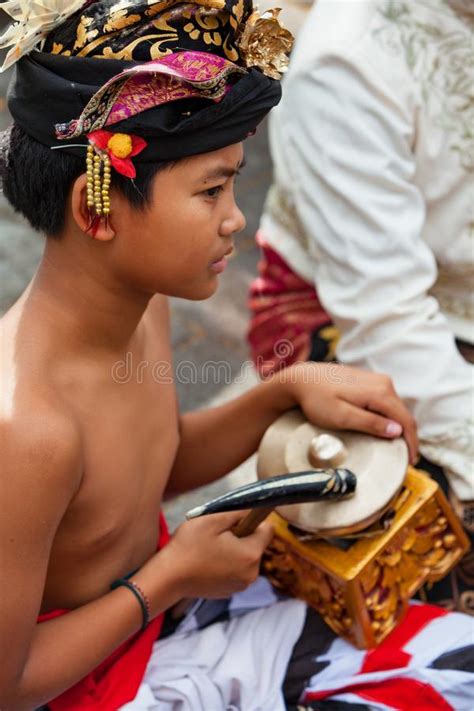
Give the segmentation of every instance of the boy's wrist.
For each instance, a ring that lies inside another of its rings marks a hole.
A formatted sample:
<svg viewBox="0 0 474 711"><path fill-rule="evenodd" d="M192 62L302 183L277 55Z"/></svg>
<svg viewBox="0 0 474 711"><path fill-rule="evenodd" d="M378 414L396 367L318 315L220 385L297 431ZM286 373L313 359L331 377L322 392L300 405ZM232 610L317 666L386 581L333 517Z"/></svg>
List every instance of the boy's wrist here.
<svg viewBox="0 0 474 711"><path fill-rule="evenodd" d="M149 601L150 607L150 616L153 618L175 605L184 595L185 582L181 573L179 565L174 564L172 559L168 554L168 546L154 556L133 576L132 580L138 584L145 593Z"/></svg>
<svg viewBox="0 0 474 711"><path fill-rule="evenodd" d="M301 406L302 390L306 383L310 383L315 384L320 374L321 364L300 362L286 368L276 373L266 380L263 385L271 392L271 401L274 406L278 416L289 410Z"/></svg>

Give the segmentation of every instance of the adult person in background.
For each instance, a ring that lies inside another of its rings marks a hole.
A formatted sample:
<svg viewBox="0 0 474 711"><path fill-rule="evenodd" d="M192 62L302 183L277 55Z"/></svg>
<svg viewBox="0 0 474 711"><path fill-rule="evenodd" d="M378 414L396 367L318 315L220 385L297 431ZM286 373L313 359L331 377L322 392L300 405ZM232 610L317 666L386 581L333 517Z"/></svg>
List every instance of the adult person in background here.
<svg viewBox="0 0 474 711"><path fill-rule="evenodd" d="M473 409L472 366L466 362L473 339L473 243L474 93L473 60L474 1L470 0L362 0L358 2L318 0L297 40L280 105L273 113L270 133L275 175L257 237L262 250L259 276L251 288L250 303L253 314L249 338L256 364L262 375L296 360L336 358L345 363L388 374L418 422L422 455L433 464L432 473L446 475L450 498L468 530L473 531ZM465 559L453 589L441 594L455 597L458 608L471 607L474 595L461 590L473 587L473 557Z"/></svg>

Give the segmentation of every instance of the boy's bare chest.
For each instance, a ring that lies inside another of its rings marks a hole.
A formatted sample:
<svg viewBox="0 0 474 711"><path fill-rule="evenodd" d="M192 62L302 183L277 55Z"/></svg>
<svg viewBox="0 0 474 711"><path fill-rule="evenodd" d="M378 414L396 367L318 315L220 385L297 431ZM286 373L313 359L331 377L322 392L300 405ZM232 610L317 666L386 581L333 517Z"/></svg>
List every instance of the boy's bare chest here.
<svg viewBox="0 0 474 711"><path fill-rule="evenodd" d="M94 393L87 386L76 404L76 411L81 423L84 445L84 474L82 484L57 533L51 554L43 607L74 607L107 592L111 581L139 567L155 552L159 533L159 513L164 491L172 468L178 445L178 416L173 383L158 382L146 376L126 382L115 382L98 387Z"/></svg>

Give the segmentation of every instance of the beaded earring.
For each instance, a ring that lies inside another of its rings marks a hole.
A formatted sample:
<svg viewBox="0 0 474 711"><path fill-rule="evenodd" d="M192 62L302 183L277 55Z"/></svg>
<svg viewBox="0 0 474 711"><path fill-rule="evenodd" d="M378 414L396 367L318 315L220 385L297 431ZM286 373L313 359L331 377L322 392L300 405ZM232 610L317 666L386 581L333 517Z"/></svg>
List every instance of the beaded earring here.
<svg viewBox="0 0 474 711"><path fill-rule="evenodd" d="M87 151L86 166L87 164L87 206L90 212L95 211L96 216L103 216L108 217L110 214L110 195L111 173L111 164L108 155L102 155L95 152L93 146L89 145Z"/></svg>
<svg viewBox="0 0 474 711"><path fill-rule="evenodd" d="M142 138L131 135L99 130L88 134L89 145L87 149L86 163L87 185L87 206L92 219L87 230L92 230L94 237L97 232L102 217L107 221L111 212L110 188L111 184L111 171L112 167L119 173L131 179L136 178L136 169L131 159L147 148L147 142Z"/></svg>

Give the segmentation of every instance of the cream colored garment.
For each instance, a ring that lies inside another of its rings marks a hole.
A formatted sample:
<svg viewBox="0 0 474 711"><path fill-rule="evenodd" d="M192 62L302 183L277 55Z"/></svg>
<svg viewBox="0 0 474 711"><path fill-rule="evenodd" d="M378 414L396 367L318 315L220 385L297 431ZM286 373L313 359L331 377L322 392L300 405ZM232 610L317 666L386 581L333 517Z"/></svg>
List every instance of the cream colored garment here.
<svg viewBox="0 0 474 711"><path fill-rule="evenodd" d="M337 355L343 362L388 373L418 420L422 453L446 468L456 494L463 499L474 498L472 462L474 457L472 430L473 403L472 370L457 353L453 335L473 343L474 139L473 18L456 13L446 0L318 0L299 37L283 90L283 99L271 118L271 146L275 168L275 185L260 224L267 240L303 278L315 282L321 300L342 333Z"/></svg>

